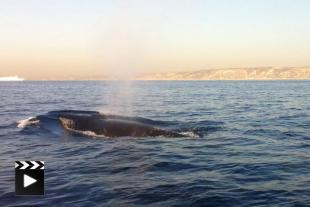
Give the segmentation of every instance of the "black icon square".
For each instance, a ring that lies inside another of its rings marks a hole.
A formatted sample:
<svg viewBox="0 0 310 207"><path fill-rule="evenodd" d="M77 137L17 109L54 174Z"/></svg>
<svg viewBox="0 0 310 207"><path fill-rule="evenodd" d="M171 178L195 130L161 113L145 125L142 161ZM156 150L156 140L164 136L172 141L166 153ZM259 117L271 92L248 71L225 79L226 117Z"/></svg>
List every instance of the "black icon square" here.
<svg viewBox="0 0 310 207"><path fill-rule="evenodd" d="M42 161L16 161L15 164L15 191L16 195L44 195L44 162Z"/></svg>

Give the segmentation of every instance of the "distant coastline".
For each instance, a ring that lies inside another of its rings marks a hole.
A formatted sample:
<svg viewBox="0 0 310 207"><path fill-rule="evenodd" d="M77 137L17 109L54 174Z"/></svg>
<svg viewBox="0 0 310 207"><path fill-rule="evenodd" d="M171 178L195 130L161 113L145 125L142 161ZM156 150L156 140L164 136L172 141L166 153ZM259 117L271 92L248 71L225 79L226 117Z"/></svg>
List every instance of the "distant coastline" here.
<svg viewBox="0 0 310 207"><path fill-rule="evenodd" d="M232 80L257 81L288 80L310 80L310 66L308 67L270 67L236 68L210 69L194 71L180 72L153 73L134 75L126 77L119 77L111 75L95 76L83 76L78 77L70 76L70 78L60 78L56 77L33 79L27 79L17 76L0 76L0 82L5 81L22 81L26 80L33 81L200 81L228 81Z"/></svg>
<svg viewBox="0 0 310 207"><path fill-rule="evenodd" d="M137 80L310 80L310 67L281 67L283 68L275 67L259 67L255 68L235 68L219 69L199 70L201 71L185 72L164 73L148 74L142 75L135 78Z"/></svg>

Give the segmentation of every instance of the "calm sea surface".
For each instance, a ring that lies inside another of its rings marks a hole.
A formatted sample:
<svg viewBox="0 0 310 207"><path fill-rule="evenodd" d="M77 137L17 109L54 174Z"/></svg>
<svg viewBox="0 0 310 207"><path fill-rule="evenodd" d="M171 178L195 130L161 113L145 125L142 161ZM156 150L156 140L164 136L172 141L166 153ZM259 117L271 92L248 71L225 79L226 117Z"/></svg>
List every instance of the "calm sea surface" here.
<svg viewBox="0 0 310 207"><path fill-rule="evenodd" d="M146 206L310 206L310 81L276 81L168 82L133 82L101 81L77 82L63 81L27 82L0 82L0 206ZM99 138L80 136L71 136L48 122L44 128L33 127L17 128L17 122L27 118L45 114L57 110L93 110L120 115L142 117L161 122L163 128L184 132L193 132L201 137L171 138L160 137L146 138ZM14 186L14 160L45 160L45 197L15 197Z"/></svg>

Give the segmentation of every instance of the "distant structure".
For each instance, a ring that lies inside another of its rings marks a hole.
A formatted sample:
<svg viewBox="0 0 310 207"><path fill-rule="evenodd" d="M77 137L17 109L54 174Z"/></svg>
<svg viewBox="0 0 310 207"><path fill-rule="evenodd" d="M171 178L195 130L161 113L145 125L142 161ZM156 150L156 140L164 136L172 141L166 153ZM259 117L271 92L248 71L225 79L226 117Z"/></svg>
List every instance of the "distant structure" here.
<svg viewBox="0 0 310 207"><path fill-rule="evenodd" d="M0 81L23 81L24 79L17 76L6 76L4 77L0 77Z"/></svg>

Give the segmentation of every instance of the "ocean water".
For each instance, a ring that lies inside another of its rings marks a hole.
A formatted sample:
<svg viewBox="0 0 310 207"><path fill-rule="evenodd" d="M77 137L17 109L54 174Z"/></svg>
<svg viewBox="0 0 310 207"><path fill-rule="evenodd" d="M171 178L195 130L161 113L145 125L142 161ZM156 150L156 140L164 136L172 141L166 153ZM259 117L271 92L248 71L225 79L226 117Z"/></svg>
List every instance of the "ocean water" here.
<svg viewBox="0 0 310 207"><path fill-rule="evenodd" d="M310 206L310 81L186 81L168 82L154 81L150 82L94 81L56 81L36 82L27 81L23 82L0 82L0 206L154 206ZM18 125L18 121L37 116L44 116L59 110L75 110L92 111L134 117L142 117L153 121L163 128L180 132L186 132L190 136L179 138L153 137L137 138L133 137L107 138L69 134L56 124L56 120L48 120L40 127ZM15 196L14 181L14 160L45 160L45 196L33 197Z"/></svg>

